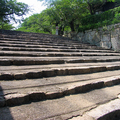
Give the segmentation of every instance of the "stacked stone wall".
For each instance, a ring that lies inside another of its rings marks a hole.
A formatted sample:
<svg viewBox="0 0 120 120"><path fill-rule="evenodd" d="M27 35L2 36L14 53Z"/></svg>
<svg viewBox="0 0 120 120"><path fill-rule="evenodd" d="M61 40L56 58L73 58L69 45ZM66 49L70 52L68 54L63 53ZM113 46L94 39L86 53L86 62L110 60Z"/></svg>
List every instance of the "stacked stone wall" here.
<svg viewBox="0 0 120 120"><path fill-rule="evenodd" d="M94 45L109 49L112 49L116 51L120 51L120 23L118 24L113 25L105 26L101 28L90 30L86 30L85 32L73 33L68 33L70 34L66 35L74 40L77 40L83 43L91 43L89 44Z"/></svg>

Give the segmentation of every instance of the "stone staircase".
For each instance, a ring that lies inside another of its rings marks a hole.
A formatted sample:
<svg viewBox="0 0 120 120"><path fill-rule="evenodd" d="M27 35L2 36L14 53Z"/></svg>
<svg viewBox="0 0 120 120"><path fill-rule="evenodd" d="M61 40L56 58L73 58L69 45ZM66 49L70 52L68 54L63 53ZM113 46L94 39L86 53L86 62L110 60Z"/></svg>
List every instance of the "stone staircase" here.
<svg viewBox="0 0 120 120"><path fill-rule="evenodd" d="M120 53L110 50L101 48L96 46L92 46L88 44L82 44L77 41L72 41L71 39L58 36L44 34L30 33L11 31L0 30L0 120L61 120L119 120L120 118L120 80Z"/></svg>

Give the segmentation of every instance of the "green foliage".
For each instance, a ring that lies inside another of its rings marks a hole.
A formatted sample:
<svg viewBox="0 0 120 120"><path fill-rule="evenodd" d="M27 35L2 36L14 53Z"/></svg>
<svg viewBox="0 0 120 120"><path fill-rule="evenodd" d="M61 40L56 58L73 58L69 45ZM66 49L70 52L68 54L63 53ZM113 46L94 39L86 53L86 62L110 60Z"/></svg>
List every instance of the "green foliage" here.
<svg viewBox="0 0 120 120"><path fill-rule="evenodd" d="M86 17L81 20L81 26L79 27L79 31L83 31L91 29L93 29L107 25L118 23L120 22L120 7L116 7L118 8L111 9L107 11L97 15L91 15Z"/></svg>
<svg viewBox="0 0 120 120"><path fill-rule="evenodd" d="M65 30L67 30L71 28L72 31L77 30L77 28L76 26L78 25L81 18L83 16L87 15L88 11L88 10L85 9L85 4L81 3L80 1L74 0L56 0L52 2L48 8L41 13L39 14L33 15L26 19L19 29L18 30L33 32L37 32L48 33L55 33L55 30L56 26L59 26L60 34L62 34L61 32ZM80 6L81 4L81 8Z"/></svg>
<svg viewBox="0 0 120 120"><path fill-rule="evenodd" d="M29 10L28 5L20 2L18 2L15 0L0 0L0 29L3 29L10 30L14 28L10 22L11 20L17 22L21 20L23 15L25 15L28 11ZM15 19L16 16L20 17L18 18L20 19Z"/></svg>
<svg viewBox="0 0 120 120"><path fill-rule="evenodd" d="M1 22L0 25L0 29L11 30L14 28L12 24L8 24L8 23Z"/></svg>
<svg viewBox="0 0 120 120"><path fill-rule="evenodd" d="M18 2L15 0L0 0L0 20L1 20L6 22L7 20L7 22L11 20L11 19L15 21L15 15L20 16L18 17L25 15L27 13L29 9L28 10L28 5L24 3Z"/></svg>
<svg viewBox="0 0 120 120"><path fill-rule="evenodd" d="M51 23L52 22L54 21L51 21L50 16L49 17L47 13L48 11L49 10L44 10L43 12L39 14L35 14L31 16L30 17L25 19L20 28L16 29L19 31L29 32L44 33L52 34L53 30L52 32L53 27Z"/></svg>
<svg viewBox="0 0 120 120"><path fill-rule="evenodd" d="M49 16L51 16L52 22L53 20L52 24L59 26L60 30L63 30L67 28L65 27L69 28L67 27L71 28L71 31L73 31L77 30L77 27L81 18L82 17L88 14L89 14L89 12L86 8L86 4L83 3L82 0L41 0L39 1L44 1L48 4L49 4L48 8L50 8L48 12Z"/></svg>
<svg viewBox="0 0 120 120"><path fill-rule="evenodd" d="M103 6L106 2L106 0L73 0L38 0L40 1L44 1L52 10L51 15L55 25L55 23L57 23L59 24L59 28L62 28L64 30L67 28L71 28L71 31L79 31L87 29L93 29L97 27L100 27L109 23L111 25L111 20L109 19L114 17L114 12L105 12L105 14L101 15L93 15L96 11L97 10ZM120 2L120 0L107 0L107 2ZM112 21L117 22L119 15L116 16L117 20L116 19ZM79 30L78 28L79 25ZM91 16L92 15L94 16Z"/></svg>
<svg viewBox="0 0 120 120"><path fill-rule="evenodd" d="M120 0L84 0L84 3L87 4L87 8L92 16L93 14L94 16L95 12L97 12L97 10L101 8L106 2L116 2L117 1L118 2Z"/></svg>
<svg viewBox="0 0 120 120"><path fill-rule="evenodd" d="M84 3L83 0L37 0L40 1L44 1L48 6L48 8L39 14L35 14L24 20L24 22L18 30L29 32L39 32L44 33L55 34L55 30L56 26L59 26L59 32L61 35L63 31L83 31L100 27L111 24L118 23L120 19L120 12L119 7L112 10L107 11L98 15L95 15L96 10L105 4L106 0L84 0ZM119 4L120 0L107 0L107 2L118 2Z"/></svg>

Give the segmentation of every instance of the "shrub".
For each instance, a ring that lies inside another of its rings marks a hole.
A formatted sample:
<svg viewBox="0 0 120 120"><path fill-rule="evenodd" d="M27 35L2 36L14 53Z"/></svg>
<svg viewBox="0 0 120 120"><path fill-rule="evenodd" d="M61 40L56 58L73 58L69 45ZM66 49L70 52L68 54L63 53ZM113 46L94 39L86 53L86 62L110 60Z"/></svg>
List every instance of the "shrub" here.
<svg viewBox="0 0 120 120"><path fill-rule="evenodd" d="M80 23L81 21L81 26L80 26L78 31L80 32L83 31L91 29L96 29L94 28L102 27L108 25L115 24L120 22L120 7L116 7L118 8L111 9L100 14L95 15L91 15L84 17L86 18L81 19Z"/></svg>

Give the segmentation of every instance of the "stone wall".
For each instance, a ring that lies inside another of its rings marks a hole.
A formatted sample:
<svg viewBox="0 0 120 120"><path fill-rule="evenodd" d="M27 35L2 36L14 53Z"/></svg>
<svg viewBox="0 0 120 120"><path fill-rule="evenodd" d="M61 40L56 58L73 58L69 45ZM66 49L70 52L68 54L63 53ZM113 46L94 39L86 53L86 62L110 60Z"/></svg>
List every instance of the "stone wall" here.
<svg viewBox="0 0 120 120"><path fill-rule="evenodd" d="M83 43L90 43L90 44L99 46L104 48L116 50L114 51L120 51L120 23L118 24L106 26L105 27L91 30L86 30L85 32L73 33L69 33L68 36L69 37L73 39L73 40L77 40Z"/></svg>

